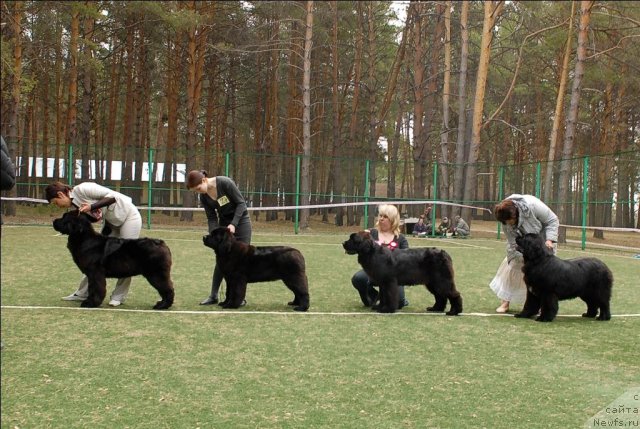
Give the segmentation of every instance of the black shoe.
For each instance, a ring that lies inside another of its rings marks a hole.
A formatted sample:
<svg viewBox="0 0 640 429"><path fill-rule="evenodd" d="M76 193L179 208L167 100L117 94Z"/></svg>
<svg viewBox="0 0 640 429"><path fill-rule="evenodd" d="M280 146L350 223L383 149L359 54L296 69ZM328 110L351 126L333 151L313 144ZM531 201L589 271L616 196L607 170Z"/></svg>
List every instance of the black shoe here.
<svg viewBox="0 0 640 429"><path fill-rule="evenodd" d="M206 299L200 302L200 305L211 305L219 303L217 298L207 297Z"/></svg>

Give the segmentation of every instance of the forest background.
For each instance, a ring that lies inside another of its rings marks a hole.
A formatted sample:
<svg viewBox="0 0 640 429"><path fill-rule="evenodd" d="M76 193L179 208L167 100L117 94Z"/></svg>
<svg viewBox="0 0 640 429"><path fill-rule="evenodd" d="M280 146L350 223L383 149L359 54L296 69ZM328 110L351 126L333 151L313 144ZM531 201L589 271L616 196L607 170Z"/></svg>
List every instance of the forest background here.
<svg viewBox="0 0 640 429"><path fill-rule="evenodd" d="M144 198L143 168L153 160L163 167L155 170L159 191L154 194L154 205L196 207L195 197L178 179L186 170L205 169L214 174L229 174L240 186L252 205L294 205L294 187L299 186L300 204L359 201L366 198L436 199L490 207L500 196L500 166L510 166L508 193L527 190L537 176L540 196L555 209L564 225L579 222L575 201L587 186L591 202L589 225L639 228L640 164L640 2L610 1L469 2L307 1L2 1L1 131L18 166L18 186L5 195L42 198L42 186L53 180L95 180L127 191L137 202ZM360 223L362 207L321 212L338 226ZM16 214L15 200L3 203L4 214ZM78 163L70 175L61 160L71 159ZM479 214L464 208L461 215L470 222ZM303 209L300 221L304 230L311 212ZM266 212L266 221L277 219L278 211ZM453 213L448 206L441 206L439 216ZM116 162L121 176L113 179ZM192 213L179 212L186 221Z"/></svg>

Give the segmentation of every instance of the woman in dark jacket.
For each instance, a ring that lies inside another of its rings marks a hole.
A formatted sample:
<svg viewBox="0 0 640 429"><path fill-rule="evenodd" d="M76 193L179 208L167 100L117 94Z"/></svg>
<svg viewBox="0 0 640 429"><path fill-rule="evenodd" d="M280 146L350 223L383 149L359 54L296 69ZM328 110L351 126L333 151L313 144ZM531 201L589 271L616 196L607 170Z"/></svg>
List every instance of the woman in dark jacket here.
<svg viewBox="0 0 640 429"><path fill-rule="evenodd" d="M15 183L15 167L12 161L7 147L3 138L0 135L0 152L1 156L0 165L0 187L2 191L10 190L14 187ZM1 209L0 212L0 225L2 225L2 220Z"/></svg>
<svg viewBox="0 0 640 429"><path fill-rule="evenodd" d="M0 184L3 191L12 189L15 184L15 167L9 155L8 149L4 140L0 135L1 168L0 172L1 176Z"/></svg>
<svg viewBox="0 0 640 429"><path fill-rule="evenodd" d="M229 177L221 176L209 177L205 170L192 170L187 177L187 189L200 193L200 201L205 210L209 232L220 226L227 227L234 235L237 240L250 245L252 231L252 227L245 200L237 186ZM204 305L210 305L218 303L218 293L223 277L216 263L214 270L210 295L199 304Z"/></svg>

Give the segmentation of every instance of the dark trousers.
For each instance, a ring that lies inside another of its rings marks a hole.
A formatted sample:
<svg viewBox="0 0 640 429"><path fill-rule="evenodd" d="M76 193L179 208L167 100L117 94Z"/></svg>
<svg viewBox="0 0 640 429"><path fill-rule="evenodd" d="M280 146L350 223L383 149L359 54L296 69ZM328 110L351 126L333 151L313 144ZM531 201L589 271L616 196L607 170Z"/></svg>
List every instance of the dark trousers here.
<svg viewBox="0 0 640 429"><path fill-rule="evenodd" d="M239 241L248 244L251 242L252 228L251 222L249 216L246 216L241 219L238 225L234 234L235 238ZM210 298L217 299L218 297L220 286L223 279L222 273L216 263L214 267L210 297Z"/></svg>
<svg viewBox="0 0 640 429"><path fill-rule="evenodd" d="M362 301L365 306L372 306L379 300L379 292L374 288L378 285L373 284L366 273L362 270L354 274L351 280L353 286L358 292ZM408 303L405 297L404 285L399 286L399 308L405 307Z"/></svg>

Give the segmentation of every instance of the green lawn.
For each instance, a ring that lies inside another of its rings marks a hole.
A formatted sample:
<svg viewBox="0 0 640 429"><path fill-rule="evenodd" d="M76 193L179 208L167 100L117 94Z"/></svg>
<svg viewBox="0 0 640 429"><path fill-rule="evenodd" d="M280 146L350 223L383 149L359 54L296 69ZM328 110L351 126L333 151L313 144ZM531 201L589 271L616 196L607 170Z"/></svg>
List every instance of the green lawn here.
<svg viewBox="0 0 640 429"><path fill-rule="evenodd" d="M362 307L349 278L359 267L355 256L346 255L341 246L347 235L286 235L254 232L254 245L285 244L299 248L306 257L312 305L308 313L294 313L286 304L292 295L281 282L249 285L247 306L235 312L197 305L209 290L213 255L201 242L202 231L144 230L143 235L165 238L173 253L176 303L169 312L150 311L158 296L143 278L135 278L127 303L119 308L79 309L79 303L59 300L76 288L80 275L66 250L66 237L57 236L50 226L4 226L2 232L2 428L514 428L580 428L596 413L630 389L640 386L639 347L640 318L627 315L640 313L640 261L620 252L597 251L615 275L611 322L599 322L576 317L586 308L581 301L561 302L559 318L549 324L493 314L499 302L487 286L504 255L504 242L489 239L449 240L410 239L411 246L438 246L446 249L453 258L458 288L464 297L464 316L427 315L423 309L434 301L423 287L407 288L410 306L393 315L380 315ZM587 254L581 250L561 250L559 256L566 258Z"/></svg>

